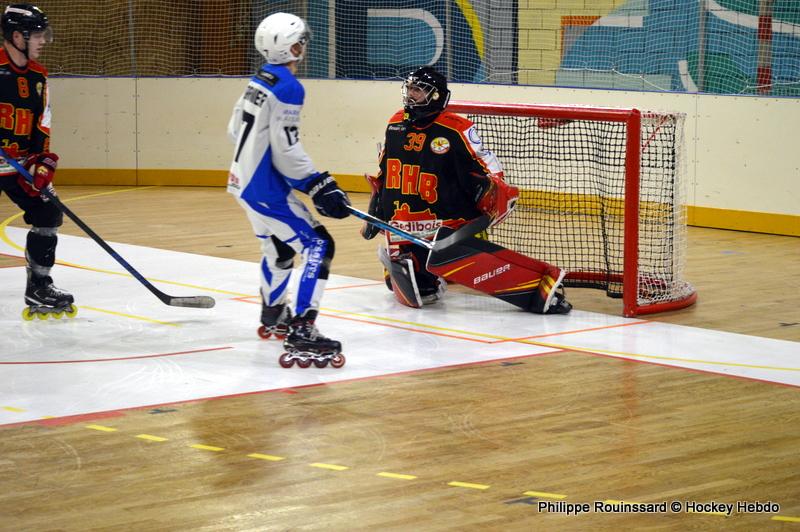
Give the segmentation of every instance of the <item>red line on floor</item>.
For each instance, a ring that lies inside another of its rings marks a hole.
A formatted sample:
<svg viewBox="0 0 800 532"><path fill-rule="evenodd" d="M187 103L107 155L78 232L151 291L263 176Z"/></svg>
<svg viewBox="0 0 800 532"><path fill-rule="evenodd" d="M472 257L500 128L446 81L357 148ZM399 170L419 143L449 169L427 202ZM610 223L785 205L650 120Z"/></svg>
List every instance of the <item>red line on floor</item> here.
<svg viewBox="0 0 800 532"><path fill-rule="evenodd" d="M434 331L409 327L386 323L354 318L335 314L325 313L321 313L323 316L352 321L364 323L386 327L410 331L419 333L451 338L487 344L495 343L492 341L450 334L442 333Z"/></svg>
<svg viewBox="0 0 800 532"><path fill-rule="evenodd" d="M128 412L182 404L189 404L214 400L228 399L270 393L279 393L294 394L301 389L386 378L482 365L500 363L508 361L564 353L564 349L554 349L550 351L490 360L486 360L404 371L392 373L325 382L320 382L283 388L260 390L217 396L205 397L139 406L135 406L112 410L41 419L31 420L4 424L0 424L0 428L5 428L36 424L63 425L103 418L118 417Z"/></svg>
<svg viewBox="0 0 800 532"><path fill-rule="evenodd" d="M0 362L0 365L31 365L54 364L88 363L99 362L106 362L155 358L199 353L233 349L232 345L224 347L219 347L186 351L146 355L122 357L79 360L38 361L6 361Z"/></svg>
<svg viewBox="0 0 800 532"><path fill-rule="evenodd" d="M372 282L370 283L360 284L354 285L350 285L335 287L326 287L324 291L331 291L345 289L364 287L374 286L384 284L380 282ZM260 296L255 295L253 296L244 296L232 298L230 300L253 304L260 304Z"/></svg>
<svg viewBox="0 0 800 532"><path fill-rule="evenodd" d="M516 342L533 339L567 335L585 332L589 332L614 328L625 327L636 325L655 323L650 321L637 321L634 322L619 324L590 328L566 331L516 338L511 338L493 341L488 343L497 344L507 342Z"/></svg>
<svg viewBox="0 0 800 532"><path fill-rule="evenodd" d="M599 353L581 348L574 351L592 356L614 359L626 362L654 365L672 369L676 369L696 373L727 377L747 381L752 381L780 386L800 389L800 385L767 380L758 378L732 374L719 371L706 370L681 366L677 366L664 363L634 358L627 358L623 356L616 356L603 353ZM699 365L703 362L697 362Z"/></svg>
<svg viewBox="0 0 800 532"><path fill-rule="evenodd" d="M101 419L106 419L122 417L126 414L121 410L116 410L114 411L84 414L80 414L49 419L36 420L35 423L39 425L48 426L61 426L73 424L81 422L94 421Z"/></svg>
<svg viewBox="0 0 800 532"><path fill-rule="evenodd" d="M260 296L242 296L240 297L235 297L230 299L230 300L235 301L237 301L250 304L259 304L261 303L260 298ZM255 301L251 300L257 298L259 298L259 300Z"/></svg>

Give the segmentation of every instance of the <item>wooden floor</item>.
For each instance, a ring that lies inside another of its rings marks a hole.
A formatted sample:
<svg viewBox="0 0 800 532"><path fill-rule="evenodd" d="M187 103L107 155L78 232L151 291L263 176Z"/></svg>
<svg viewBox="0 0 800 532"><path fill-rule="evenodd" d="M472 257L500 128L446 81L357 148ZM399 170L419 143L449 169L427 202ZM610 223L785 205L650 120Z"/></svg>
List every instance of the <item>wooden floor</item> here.
<svg viewBox="0 0 800 532"><path fill-rule="evenodd" d="M571 352L563 352L506 363L492 363L352 382L131 411L113 421L121 434L104 437L73 424L34 424L0 428L0 530L355 530L566 530L648 528L666 530L800 528L800 391L796 388ZM699 290L699 303L693 308L651 317L665 322L800 342L800 238L689 228L688 278ZM221 188L145 188L97 196L122 189L95 187L63 187L58 190L80 216L107 240L257 262L259 247L241 210ZM539 511L538 503L575 504L617 500L634 502L689 501L703 502L770 501L780 504L780 512L731 514L704 513L630 514L592 512L578 516ZM325 222L338 244L333 273L380 280L375 245L358 237L358 219ZM568 297L577 308L620 315L621 303L593 290L569 290ZM231 452L190 453L187 442L215 441ZM286 460L251 460L243 452L267 447ZM171 445L153 446L137 434L167 434ZM7 198L0 198L0 222L17 212ZM0 267L18 265L20 260L0 257ZM354 194L354 205L365 208L366 196ZM328 470L324 464L347 464L348 470ZM67 221L62 233L82 234ZM409 474L413 479L380 475L386 472Z"/></svg>

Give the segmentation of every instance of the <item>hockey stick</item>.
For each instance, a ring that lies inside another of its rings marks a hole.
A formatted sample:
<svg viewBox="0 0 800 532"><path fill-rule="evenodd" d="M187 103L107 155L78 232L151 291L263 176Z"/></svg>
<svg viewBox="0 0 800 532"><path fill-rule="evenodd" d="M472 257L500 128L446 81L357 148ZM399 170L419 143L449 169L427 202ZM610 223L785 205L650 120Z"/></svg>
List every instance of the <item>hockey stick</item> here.
<svg viewBox="0 0 800 532"><path fill-rule="evenodd" d="M206 296L176 297L165 294L155 287L125 260L119 254L76 215L50 190L46 187L39 192L55 205L110 255L134 277L164 303L171 306L199 308L210 308L215 305L215 301L212 297ZM0 146L0 155L24 177L31 185L34 177L16 160L12 158Z"/></svg>
<svg viewBox="0 0 800 532"><path fill-rule="evenodd" d="M393 226L369 214L348 205L347 207L353 215L379 228L404 238L415 244L433 251L440 251L485 230L491 224L491 219L486 215L482 215L472 220L455 231L448 236L440 240L435 235L433 241L420 238L413 234Z"/></svg>

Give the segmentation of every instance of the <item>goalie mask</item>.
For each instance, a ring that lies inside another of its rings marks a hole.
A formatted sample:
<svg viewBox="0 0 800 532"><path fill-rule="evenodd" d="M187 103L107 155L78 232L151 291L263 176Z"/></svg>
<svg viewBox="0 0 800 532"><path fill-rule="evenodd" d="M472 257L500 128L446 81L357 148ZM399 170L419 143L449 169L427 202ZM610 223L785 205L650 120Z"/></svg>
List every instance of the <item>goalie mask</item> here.
<svg viewBox="0 0 800 532"><path fill-rule="evenodd" d="M13 32L17 31L21 33L26 42L30 39L31 33L40 32L44 32L45 43L52 43L52 30L49 26L48 18L41 9L31 4L11 4L6 7L0 22L4 39L13 45Z"/></svg>
<svg viewBox="0 0 800 532"><path fill-rule="evenodd" d="M417 126L424 126L432 122L444 109L449 102L450 92L447 87L447 81L444 76L431 67L425 66L414 71L404 80L401 91L405 113L408 121Z"/></svg>
<svg viewBox="0 0 800 532"><path fill-rule="evenodd" d="M254 40L256 49L271 64L281 65L294 61L299 61L303 59L306 44L310 39L310 30L302 19L292 14L284 13L276 13L267 17L261 22L256 30ZM303 45L299 55L295 55L292 49L298 43Z"/></svg>

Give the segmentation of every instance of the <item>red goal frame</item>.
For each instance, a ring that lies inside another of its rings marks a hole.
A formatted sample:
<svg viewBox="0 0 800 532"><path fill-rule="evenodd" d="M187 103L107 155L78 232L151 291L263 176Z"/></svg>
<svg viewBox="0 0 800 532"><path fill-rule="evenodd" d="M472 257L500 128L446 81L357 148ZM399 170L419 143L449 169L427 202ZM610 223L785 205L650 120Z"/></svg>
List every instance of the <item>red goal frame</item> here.
<svg viewBox="0 0 800 532"><path fill-rule="evenodd" d="M622 277L614 280L623 282L623 314L627 317L670 311L688 307L696 302L697 292L691 288L691 293L666 301L648 304L641 304L638 297L639 287L639 209L642 142L642 111L632 108L619 108L476 102L477 101L451 101L447 107L448 111L462 114L527 117L556 120L581 120L625 123L626 130L624 219L623 266L623 275L611 274L612 277ZM568 272L566 278L590 280L597 277L607 278L609 274L588 272Z"/></svg>

